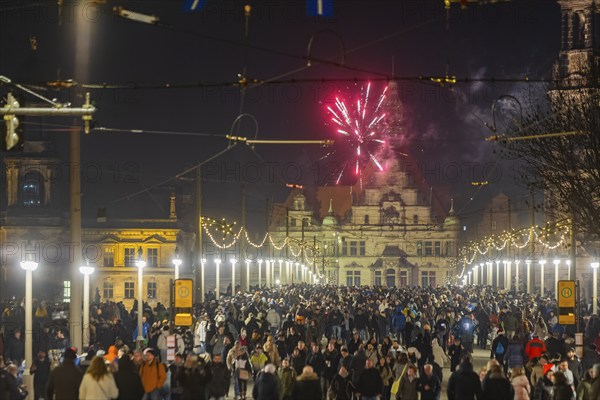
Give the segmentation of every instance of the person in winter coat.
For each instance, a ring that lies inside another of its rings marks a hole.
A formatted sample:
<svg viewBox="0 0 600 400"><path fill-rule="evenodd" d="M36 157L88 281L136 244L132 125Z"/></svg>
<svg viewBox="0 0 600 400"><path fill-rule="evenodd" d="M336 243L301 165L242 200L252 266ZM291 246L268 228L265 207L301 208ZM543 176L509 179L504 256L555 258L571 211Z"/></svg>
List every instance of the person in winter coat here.
<svg viewBox="0 0 600 400"><path fill-rule="evenodd" d="M144 389L138 373L134 369L134 365L128 355L124 355L119 359L118 366L118 370L114 376L119 394L117 400L141 400L144 394Z"/></svg>
<svg viewBox="0 0 600 400"><path fill-rule="evenodd" d="M596 372L594 368L591 368L587 371L586 371L583 378L577 387L576 394L576 400L586 400L592 398L592 387L594 382L597 378ZM600 369L600 365L598 365L598 369Z"/></svg>
<svg viewBox="0 0 600 400"><path fill-rule="evenodd" d="M489 374L483 383L482 394L482 398L486 400L505 400L514 398L514 391L513 387L504 375L502 368L498 365L493 365L490 370Z"/></svg>
<svg viewBox="0 0 600 400"><path fill-rule="evenodd" d="M323 399L322 391L318 376L313 370L311 366L308 365L303 368L302 374L298 376L291 396L292 400L310 400Z"/></svg>
<svg viewBox="0 0 600 400"><path fill-rule="evenodd" d="M2 371L2 375L0 375L0 379L3 379L0 382L0 395L3 400L24 400L27 395L26 391L24 390L24 386L19 386L17 382L18 367L14 363L7 366L5 371Z"/></svg>
<svg viewBox="0 0 600 400"><path fill-rule="evenodd" d="M167 358L167 338L169 335L169 328L166 324L160 332L159 336L158 337L156 347L158 350L160 354L160 359L162 362L166 362Z"/></svg>
<svg viewBox="0 0 600 400"><path fill-rule="evenodd" d="M514 335L509 345L505 357L505 361L509 369L520 367L524 367L524 356L523 345L519 340L518 336Z"/></svg>
<svg viewBox="0 0 600 400"><path fill-rule="evenodd" d="M533 396L532 400L552 400L552 398L554 387L554 372L552 369L552 364L547 364L544 368L544 375L539 379L534 387Z"/></svg>
<svg viewBox="0 0 600 400"><path fill-rule="evenodd" d="M208 384L208 388L209 398L214 399L221 400L225 397L228 387L229 380L228 378L229 372L224 362L223 362L220 354L213 355L213 362L210 367L211 374L212 378Z"/></svg>
<svg viewBox="0 0 600 400"><path fill-rule="evenodd" d="M21 330L16 328L13 334L7 341L5 348L5 358L6 362L10 361L17 365L21 365L24 358L25 346L24 340L21 334Z"/></svg>
<svg viewBox="0 0 600 400"><path fill-rule="evenodd" d="M333 377L329 386L328 387L328 399L333 400L352 400L355 389L351 379L348 371L343 364L340 368L338 373Z"/></svg>
<svg viewBox="0 0 600 400"><path fill-rule="evenodd" d="M432 349L434 360L441 368L444 368L444 366L449 364L450 360L448 356L444 353L444 351L440 345L439 346L438 341L435 337L432 341Z"/></svg>
<svg viewBox="0 0 600 400"><path fill-rule="evenodd" d="M441 383L438 377L433 371L433 366L429 364L425 364L421 375L418 380L417 389L421 394L421 400L437 400L440 394L441 390Z"/></svg>
<svg viewBox="0 0 600 400"><path fill-rule="evenodd" d="M400 379L398 392L396 395L396 400L418 400L418 369L415 365L411 365L406 368L405 373L398 378Z"/></svg>
<svg viewBox="0 0 600 400"><path fill-rule="evenodd" d="M82 380L79 390L79 400L109 400L117 398L119 394L113 375L108 371L103 358L98 356L93 359Z"/></svg>
<svg viewBox="0 0 600 400"><path fill-rule="evenodd" d="M112 345L108 347L108 353L103 356L104 360L109 363L111 363L118 359L118 350L116 346Z"/></svg>
<svg viewBox="0 0 600 400"><path fill-rule="evenodd" d="M272 364L267 364L262 372L258 375L256 380L254 386L252 394L255 400L279 400L278 382L275 373L276 367Z"/></svg>
<svg viewBox="0 0 600 400"><path fill-rule="evenodd" d="M210 370L203 359L201 359L195 354L188 355L183 369L177 379L183 390L181 397L182 400L205 400L206 387L211 378L211 374Z"/></svg>
<svg viewBox="0 0 600 400"><path fill-rule="evenodd" d="M268 311L266 317L266 321L268 322L271 335L275 335L277 330L281 327L281 318L280 314L276 311L274 307L271 307Z"/></svg>
<svg viewBox="0 0 600 400"><path fill-rule="evenodd" d="M454 342L448 349L448 354L450 358L450 368L451 372L455 371L457 366L458 366L462 357L464 350L463 345L462 347L460 338L454 337Z"/></svg>
<svg viewBox="0 0 600 400"><path fill-rule="evenodd" d="M502 366L504 363L505 356L509 346L509 342L508 338L504 335L504 331L500 328L497 333L497 336L492 343L491 350L490 359L496 359Z"/></svg>
<svg viewBox="0 0 600 400"><path fill-rule="evenodd" d="M50 362L47 356L45 351L40 351L37 358L33 362L30 369L30 373L33 374L34 378L33 382L34 384L34 400L37 400L44 397L44 395L50 372Z"/></svg>
<svg viewBox="0 0 600 400"><path fill-rule="evenodd" d="M279 367L281 363L281 360L279 352L275 344L273 336L267 334L266 340L263 346L263 350L268 359L270 363L274 364L277 367Z"/></svg>
<svg viewBox="0 0 600 400"><path fill-rule="evenodd" d="M390 400L390 391L393 380L393 374L392 370L390 366L387 362L385 357L381 357L377 364L377 370L379 371L383 384L382 400Z"/></svg>
<svg viewBox="0 0 600 400"><path fill-rule="evenodd" d="M515 395L514 400L530 400L531 389L523 368L513 368L511 371L511 378L510 380L514 390Z"/></svg>
<svg viewBox="0 0 600 400"><path fill-rule="evenodd" d="M139 366L139 373L144 389L145 394L144 398L153 400L158 398L160 391L164 385L166 380L166 368L156 357L157 355L155 349L149 348L144 351L145 361Z"/></svg>
<svg viewBox="0 0 600 400"><path fill-rule="evenodd" d="M63 358L63 363L51 371L46 389L46 399L63 400L70 400L77 399L79 395L79 388L83 378L83 374L75 365L75 360L77 356L76 352L72 348L67 348L64 353Z"/></svg>
<svg viewBox="0 0 600 400"><path fill-rule="evenodd" d="M482 394L481 385L478 374L473 369L472 360L470 356L464 356L457 370L453 372L449 379L447 387L448 400L478 400L482 399Z"/></svg>
<svg viewBox="0 0 600 400"><path fill-rule="evenodd" d="M232 364L234 380L234 385L238 385L234 389L235 395L243 400L247 399L246 398L247 388L247 384L249 379L252 375L252 367L250 362L248 356L247 352L243 349L239 349L236 357Z"/></svg>
<svg viewBox="0 0 600 400"><path fill-rule="evenodd" d="M307 356L306 361L306 365L309 365L313 367L313 371L322 379L326 366L326 361L323 354L320 350L319 344L313 343L311 350Z"/></svg>
<svg viewBox="0 0 600 400"><path fill-rule="evenodd" d="M279 400L287 400L291 399L297 375L296 376L295 370L291 367L287 358L283 358L281 365L281 368L279 369L277 374L279 383Z"/></svg>
<svg viewBox="0 0 600 400"><path fill-rule="evenodd" d="M544 353L547 351L546 346L544 341L540 340L538 334L534 333L533 338L529 341L527 343L524 351L527 356L529 360L540 357Z"/></svg>
<svg viewBox="0 0 600 400"><path fill-rule="evenodd" d="M553 393L552 400L572 400L574 394L570 384L568 384L565 375L559 371L554 373L554 389Z"/></svg>

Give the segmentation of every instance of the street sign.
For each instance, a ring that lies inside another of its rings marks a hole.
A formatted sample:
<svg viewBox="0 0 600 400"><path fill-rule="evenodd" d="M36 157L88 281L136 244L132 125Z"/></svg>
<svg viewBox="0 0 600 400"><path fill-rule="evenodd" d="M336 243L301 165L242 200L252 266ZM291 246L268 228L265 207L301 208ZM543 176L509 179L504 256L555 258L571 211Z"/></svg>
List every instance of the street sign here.
<svg viewBox="0 0 600 400"><path fill-rule="evenodd" d="M193 324L193 320L192 315L191 313L179 313L175 315L175 325L178 326L190 326Z"/></svg>
<svg viewBox="0 0 600 400"><path fill-rule="evenodd" d="M193 281L190 279L176 279L175 282L175 295L174 308L193 308Z"/></svg>
<svg viewBox="0 0 600 400"><path fill-rule="evenodd" d="M576 325L576 285L575 281L569 280L568 281L562 280L558 282L557 288L558 298L558 323L562 325Z"/></svg>

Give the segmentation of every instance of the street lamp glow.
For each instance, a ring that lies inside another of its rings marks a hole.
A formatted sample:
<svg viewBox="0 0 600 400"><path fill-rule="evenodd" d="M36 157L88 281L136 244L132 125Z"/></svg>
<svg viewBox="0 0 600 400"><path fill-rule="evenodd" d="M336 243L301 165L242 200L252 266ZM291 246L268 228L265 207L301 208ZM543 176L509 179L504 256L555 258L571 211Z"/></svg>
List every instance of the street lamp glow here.
<svg viewBox="0 0 600 400"><path fill-rule="evenodd" d="M83 346L84 348L89 346L90 331L89 330L89 295L90 297L89 288L89 276L94 272L94 268L88 265L78 267L79 271L84 275L83 300Z"/></svg>
<svg viewBox="0 0 600 400"><path fill-rule="evenodd" d="M32 272L36 270L39 264L37 262L33 261L22 261L20 264L21 268L25 270L26 271L32 271Z"/></svg>

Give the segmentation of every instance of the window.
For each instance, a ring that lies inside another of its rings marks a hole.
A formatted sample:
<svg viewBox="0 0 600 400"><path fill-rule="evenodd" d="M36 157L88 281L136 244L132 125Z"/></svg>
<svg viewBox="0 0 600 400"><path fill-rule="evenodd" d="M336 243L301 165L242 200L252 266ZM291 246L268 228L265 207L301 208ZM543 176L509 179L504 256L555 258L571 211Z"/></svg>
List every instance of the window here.
<svg viewBox="0 0 600 400"><path fill-rule="evenodd" d="M150 299L156 299L157 297L157 283L155 282L148 282L147 287L147 297Z"/></svg>
<svg viewBox="0 0 600 400"><path fill-rule="evenodd" d="M422 256L423 254L422 246L422 242L420 241L418 241L417 244L417 256Z"/></svg>
<svg viewBox="0 0 600 400"><path fill-rule="evenodd" d="M413 224L418 225L419 223L419 216L415 214L414 216L413 214Z"/></svg>
<svg viewBox="0 0 600 400"><path fill-rule="evenodd" d="M361 271L346 271L347 282L347 286L360 286L361 282Z"/></svg>
<svg viewBox="0 0 600 400"><path fill-rule="evenodd" d="M374 286L381 286L382 284L382 272L380 271L375 271L374 284Z"/></svg>
<svg viewBox="0 0 600 400"><path fill-rule="evenodd" d="M23 206L28 207L36 207L42 205L43 195L43 176L38 172L29 172L24 175L22 179L21 194L21 202Z"/></svg>
<svg viewBox="0 0 600 400"><path fill-rule="evenodd" d="M349 243L342 239L342 254L343 256L347 256L348 254L347 244Z"/></svg>
<svg viewBox="0 0 600 400"><path fill-rule="evenodd" d="M491 223L491 230L494 231L497 229L497 221L493 220Z"/></svg>
<svg viewBox="0 0 600 400"><path fill-rule="evenodd" d="M71 292L71 282L69 281L63 281L63 302L70 302Z"/></svg>
<svg viewBox="0 0 600 400"><path fill-rule="evenodd" d="M295 218L291 218L290 221L290 226L292 227L296 227L296 220Z"/></svg>
<svg viewBox="0 0 600 400"><path fill-rule="evenodd" d="M389 287L395 287L396 285L396 271L393 269L387 269L386 274L386 286Z"/></svg>
<svg viewBox="0 0 600 400"><path fill-rule="evenodd" d="M364 241L360 241L359 244L360 246L359 251L359 255L364 256L366 255L366 242Z"/></svg>
<svg viewBox="0 0 600 400"><path fill-rule="evenodd" d="M431 286L435 286L436 284L436 276L435 271L422 271L421 274L421 283L422 287Z"/></svg>
<svg viewBox="0 0 600 400"><path fill-rule="evenodd" d="M114 267L114 249L112 248L104 248L103 257L103 266L106 267Z"/></svg>
<svg viewBox="0 0 600 400"><path fill-rule="evenodd" d="M452 242L448 241L446 242L445 243L445 248L444 255L447 257L452 256L451 250Z"/></svg>
<svg viewBox="0 0 600 400"><path fill-rule="evenodd" d="M364 218L364 224L367 225L370 223L369 220L369 215L365 215Z"/></svg>
<svg viewBox="0 0 600 400"><path fill-rule="evenodd" d="M125 282L124 291L124 297L127 299L134 299L135 297L135 286L134 282Z"/></svg>
<svg viewBox="0 0 600 400"><path fill-rule="evenodd" d="M400 287L404 287L408 286L408 271L402 270L401 270L399 274L400 275L399 279L400 281L399 283Z"/></svg>
<svg viewBox="0 0 600 400"><path fill-rule="evenodd" d="M350 255L352 256L356 256L357 254L357 242L355 241L350 241Z"/></svg>
<svg viewBox="0 0 600 400"><path fill-rule="evenodd" d="M433 251L432 248L432 242L430 241L426 241L425 244L425 256L432 256Z"/></svg>
<svg viewBox="0 0 600 400"><path fill-rule="evenodd" d="M152 267L158 267L158 248L149 248L147 252L148 255L147 266Z"/></svg>
<svg viewBox="0 0 600 400"><path fill-rule="evenodd" d="M441 243L440 241L436 241L434 244L434 255L439 257L440 255L441 257Z"/></svg>
<svg viewBox="0 0 600 400"><path fill-rule="evenodd" d="M103 299L112 299L114 296L113 283L111 282L104 282L103 285Z"/></svg>
<svg viewBox="0 0 600 400"><path fill-rule="evenodd" d="M124 262L126 267L131 267L135 266L136 258L136 253L135 248L131 247L129 248L125 248L125 253Z"/></svg>

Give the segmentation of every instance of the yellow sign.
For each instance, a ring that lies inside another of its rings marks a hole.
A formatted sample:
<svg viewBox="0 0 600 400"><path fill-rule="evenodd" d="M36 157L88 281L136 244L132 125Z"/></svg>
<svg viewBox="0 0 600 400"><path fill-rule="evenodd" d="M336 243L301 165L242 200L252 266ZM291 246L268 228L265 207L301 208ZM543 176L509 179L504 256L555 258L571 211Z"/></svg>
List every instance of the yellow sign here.
<svg viewBox="0 0 600 400"><path fill-rule="evenodd" d="M175 282L175 295L174 308L193 308L193 281L190 279L176 279Z"/></svg>
<svg viewBox="0 0 600 400"><path fill-rule="evenodd" d="M179 313L175 315L175 325L178 326L190 326L194 323L193 322L192 314L188 313Z"/></svg>
<svg viewBox="0 0 600 400"><path fill-rule="evenodd" d="M575 285L575 281L568 281L562 280L558 282L557 292L559 293L558 300L558 308L568 308L575 307L576 299L575 293L576 293Z"/></svg>
<svg viewBox="0 0 600 400"><path fill-rule="evenodd" d="M576 318L574 313L569 313L563 315L559 314L558 319L558 323L562 325L575 325L576 323Z"/></svg>

